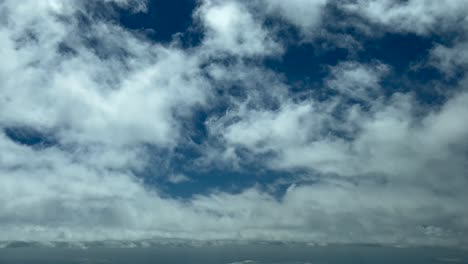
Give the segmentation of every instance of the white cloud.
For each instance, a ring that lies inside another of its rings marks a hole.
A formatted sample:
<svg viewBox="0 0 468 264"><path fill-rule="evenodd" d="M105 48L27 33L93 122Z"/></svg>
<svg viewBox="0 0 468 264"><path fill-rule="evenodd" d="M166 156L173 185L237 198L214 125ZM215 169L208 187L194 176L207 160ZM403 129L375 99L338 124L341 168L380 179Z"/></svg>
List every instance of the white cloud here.
<svg viewBox="0 0 468 264"><path fill-rule="evenodd" d="M466 164L452 145L456 142L464 142L463 138L468 131L468 127L459 121L459 117L467 114L468 108L461 106L466 103L466 92L462 91L447 102L440 111L430 110L423 116L415 117L416 113L421 112L411 95L397 94L388 99L378 97L370 102L370 110L365 110L358 104L352 105L336 97L332 101L320 102L312 100L299 103L286 102L277 110L246 110L242 108L221 120L221 124L214 124L212 133L222 135L228 147L245 148L257 154L273 153L275 158L268 163L274 168L307 168L323 173L334 173L351 176L356 175L381 174L399 178L412 177L418 178L421 174L436 176L440 174L433 166L444 164L444 168L449 170L459 181ZM342 83L354 85L355 75L342 74Z"/></svg>
<svg viewBox="0 0 468 264"><path fill-rule="evenodd" d="M345 62L336 66L331 69L331 75L327 82L327 86L345 96L356 99L367 101L371 99L369 96L373 97L381 95L380 85L379 83L383 75L384 75L389 71L388 66L378 63L368 65L364 65L354 62Z"/></svg>
<svg viewBox="0 0 468 264"><path fill-rule="evenodd" d="M450 47L442 45L436 45L431 51L431 59L430 63L435 66L443 72L448 77L453 77L456 73L464 70L468 64L468 42L465 40L460 40L455 43L455 45Z"/></svg>
<svg viewBox="0 0 468 264"><path fill-rule="evenodd" d="M104 0L104 2L114 2L119 5L126 8L130 9L136 12L142 12L146 11L147 7L147 0Z"/></svg>
<svg viewBox="0 0 468 264"><path fill-rule="evenodd" d="M183 174L179 174L181 173L177 174L172 174L168 177L168 181L174 184L183 183L183 182L187 182L191 181L191 178Z"/></svg>
<svg viewBox="0 0 468 264"><path fill-rule="evenodd" d="M274 14L278 14L287 21L298 27L304 36L310 38L312 34L316 31L322 20L322 18L326 4L330 1L326 0L293 0L289 1L273 0L262 0L261 5L266 9L267 13Z"/></svg>
<svg viewBox="0 0 468 264"><path fill-rule="evenodd" d="M468 114L466 89L463 83L456 93L438 110L421 108L410 94L396 94L386 99L379 87L378 75L371 72L372 66L354 65L359 73L370 73L371 77L357 78L350 67L342 66L354 64L342 64L331 72L331 80L339 80L337 84L351 87L345 90L346 96L363 95L376 92L375 99L364 101L368 106L353 105L339 97L324 101L309 100L298 102L285 100L278 110L240 108L212 124L212 133L222 136L226 145L225 150L231 153L240 153L231 149L246 150L259 158L252 158L253 162L261 162L271 168L288 171L302 169L330 184L289 189L283 201L300 194L300 199L290 203L286 210L293 208L310 208L303 213L310 211L311 215L303 215L296 211L290 214L298 214L296 221L305 221L316 227L325 231L326 235L319 232L313 234L326 241L336 230L338 239L350 239L362 236L369 240L402 242L420 237L418 225L429 222L444 231L432 233L421 232L429 236L428 241L433 241L443 237L449 240L465 232L467 218L461 202L466 198L463 190L468 184L465 174L467 163L466 151L468 134L468 126L460 119ZM430 213L437 208L444 208L445 199L451 200L451 213L445 212L437 215ZM453 212L459 220L454 226L445 225ZM359 185L345 185L346 177ZM413 215L415 219L395 217L399 215ZM366 187L365 179L378 183ZM348 226L350 230L342 230L339 226ZM316 209L306 207L313 203ZM238 158L234 155L233 160L238 163ZM317 215L328 215L324 219ZM330 225L337 228L332 232Z"/></svg>
<svg viewBox="0 0 468 264"><path fill-rule="evenodd" d="M419 34L424 34L433 33L436 29L448 30L454 25L462 24L468 15L468 11L463 0L449 0L445 1L425 0L411 0L407 1L389 0L359 0L343 4L344 9L358 14L372 22L385 26L388 30L393 31L413 32Z"/></svg>
<svg viewBox="0 0 468 264"><path fill-rule="evenodd" d="M111 239L139 239L153 237L182 237L192 239L255 239L327 242L369 242L411 244L433 244L456 245L464 241L463 231L468 223L462 221L467 217L462 203L457 202L466 197L448 195L438 196L422 186L418 188L406 185L362 185L338 184L333 182L291 187L281 201L255 188L236 194L219 192L208 195L199 195L187 202L158 197L157 193L147 189L131 175L94 169L73 162L71 157L54 148L36 151L24 146L18 146L2 136L0 140L1 146L10 156L2 155L1 166L0 230L3 239L37 240L41 241L60 240L73 241ZM433 225L437 233L421 230L420 225ZM461 219L454 224L444 221L455 214Z"/></svg>
<svg viewBox="0 0 468 264"><path fill-rule="evenodd" d="M430 52L430 57L429 64L438 68L446 77L451 78L455 76L459 67L465 67L467 59L466 52L466 36L468 16L468 10L465 1L461 0L449 0L445 1L425 0L411 0L407 1L389 0L360 0L356 1L346 1L339 7L348 12L359 15L365 21L359 24L354 21L349 21L357 28L363 30L370 35L374 35L380 32L385 31L404 33L412 33L426 37L437 36L442 37L433 39L434 45ZM381 27L370 29L367 21ZM452 38L448 45L446 41ZM459 36L453 39L453 35Z"/></svg>
<svg viewBox="0 0 468 264"><path fill-rule="evenodd" d="M47 128L55 131L63 143L72 144L111 144L115 146L125 146L146 143L170 146L178 139L179 129L175 117L191 115L189 109L194 106L206 103L210 87L200 75L199 58L176 48L150 44L111 24L95 21L91 28L80 28L78 23L73 17L73 6L68 6L66 12L55 6L64 4L56 0L53 5L38 5L34 10L34 4L27 10L8 1L1 6L8 9L9 19L17 17L26 17L32 21L38 19L38 23L23 22L16 24L16 20L1 28L0 35L2 42L2 57L9 63L2 63L0 74L2 78L1 110L0 119L3 125L29 125ZM55 18L53 11L69 17L71 21L67 23ZM98 38L98 43L91 47L86 42L88 38ZM61 45L67 46L71 51L67 55L59 51Z"/></svg>
<svg viewBox="0 0 468 264"><path fill-rule="evenodd" d="M201 21L206 30L206 36L204 43L208 49L213 49L218 52L244 56L255 56L274 55L281 51L281 46L274 41L266 28L262 27L262 21L258 20L245 5L234 1L215 1L207 0L202 3L197 12L197 16Z"/></svg>

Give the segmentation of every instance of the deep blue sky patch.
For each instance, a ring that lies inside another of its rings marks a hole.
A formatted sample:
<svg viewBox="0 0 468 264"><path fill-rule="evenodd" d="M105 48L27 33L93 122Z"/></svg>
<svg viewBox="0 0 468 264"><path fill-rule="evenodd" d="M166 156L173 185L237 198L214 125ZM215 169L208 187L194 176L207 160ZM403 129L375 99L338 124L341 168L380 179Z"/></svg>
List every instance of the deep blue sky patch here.
<svg viewBox="0 0 468 264"><path fill-rule="evenodd" d="M192 18L192 13L197 5L197 0L166 1L162 0L150 0L147 5L147 10L144 12L133 12L123 8L118 8L118 22L126 28L133 30L141 31L146 34L149 38L156 42L162 42L166 43L171 41L176 33L180 33L183 35L183 39L190 46L198 40L192 38L196 35L192 34L193 30L189 31L193 23Z"/></svg>

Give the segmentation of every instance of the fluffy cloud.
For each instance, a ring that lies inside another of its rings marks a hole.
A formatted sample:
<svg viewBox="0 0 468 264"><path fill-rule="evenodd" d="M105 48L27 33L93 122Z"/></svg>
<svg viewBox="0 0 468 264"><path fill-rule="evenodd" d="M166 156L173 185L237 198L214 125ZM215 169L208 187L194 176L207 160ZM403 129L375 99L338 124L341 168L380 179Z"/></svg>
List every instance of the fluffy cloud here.
<svg viewBox="0 0 468 264"><path fill-rule="evenodd" d="M290 188L284 201L296 196L300 189L300 198L289 205L293 208L297 206L304 208L311 204L319 204L316 211L310 209L311 215L296 218L308 221L322 230L327 229L327 235L333 234L329 221L334 221L332 226L354 226L349 230L343 230L337 227L336 232L350 238L355 236L357 232L369 239L371 233L382 235L378 240L395 241L408 239L406 235L395 235L402 231L416 239L418 231L430 236L427 230L414 227L420 224L440 227L443 231L429 240L433 241L446 237L455 237L465 232L466 224L466 212L459 201L467 199L463 189L468 183L465 175L468 158L466 154L468 127L460 118L468 114L466 85L462 83L457 94L447 100L439 110L420 107L412 95L396 93L389 97L385 96L379 85L378 75L370 69L385 69L384 65L379 67L345 63L332 70L328 84L343 93L344 97L336 96L327 101L308 100L299 102L291 101L284 102L278 109L270 110L246 109L241 107L223 120L218 120L212 132L223 136L227 147L225 151L229 153L241 153L246 150L255 156L254 162L262 161L271 168L287 171L294 170L309 171L311 180L330 181L331 185ZM348 97L362 99L363 95L374 96L373 100L366 97L361 103L349 102ZM443 205L449 200L454 207L449 209ZM432 211L441 212L443 207L449 210L436 215ZM391 222L380 222L383 215ZM328 215L328 221L316 215ZM377 226L390 229L376 231ZM236 162L240 159L235 156L230 158ZM357 185L345 185L348 181ZM413 214L415 219L405 218ZM346 197L353 200L345 203ZM362 213L354 214L362 209ZM397 197L402 199L400 204Z"/></svg>
<svg viewBox="0 0 468 264"><path fill-rule="evenodd" d="M9 63L2 64L2 76L3 81L1 118L3 125L33 125L54 130L64 143L111 143L115 145L125 145L139 143L151 143L165 145L170 145L177 139L178 129L174 119L176 115L186 115L190 107L206 102L209 86L205 85L198 66L198 58L191 56L180 50L142 42L128 33L112 25L96 21L87 28L82 28L78 21L72 18L68 25L49 13L55 7L50 5L39 8L33 17L42 22L22 25L11 24L3 28L2 33L3 44L2 53ZM11 12L11 19L29 15ZM86 43L94 38L97 43ZM3 5L8 9L9 1Z"/></svg>
<svg viewBox="0 0 468 264"><path fill-rule="evenodd" d="M235 0L224 1L212 0L202 1L201 7L198 11L197 16L208 30L208 34L213 48L229 51L238 54L243 53L247 55L271 55L282 51L282 47L274 41L273 35L269 34L269 30L274 31L274 29L265 26L269 24L263 22L270 18L279 19L298 28L304 38L310 40L320 27L328 0L293 0L288 2L277 0L257 0L248 2Z"/></svg>
<svg viewBox="0 0 468 264"><path fill-rule="evenodd" d="M301 31L303 35L307 37L311 37L311 35L316 29L320 25L326 4L330 1L326 0L294 0L285 2L280 0L273 0L269 1L267 0L260 3L266 7L267 13L277 14L284 18L285 20L298 27Z"/></svg>
<svg viewBox="0 0 468 264"><path fill-rule="evenodd" d="M384 26L390 30L419 33L417 34L427 34L438 29L447 30L451 30L453 25L462 24L466 18L468 13L464 5L464 1L458 0L439 1L429 0L411 0L407 1L389 0L359 0L357 1L351 1L343 5L344 9L358 14L364 17L370 21Z"/></svg>
<svg viewBox="0 0 468 264"><path fill-rule="evenodd" d="M198 10L197 15L206 29L207 36L204 43L208 49L213 49L219 52L224 52L235 55L254 56L271 55L280 52L281 48L271 37L268 33L268 30L263 27L261 21L257 20L248 8L244 5L235 1L204 1Z"/></svg>
<svg viewBox="0 0 468 264"><path fill-rule="evenodd" d="M378 74L373 71L371 66L367 66L345 63L334 68L328 83L332 88L341 92L344 97L336 96L324 102L312 100L298 102L292 101L284 102L279 109L269 110L250 109L242 107L214 123L212 133L222 135L227 145L227 150L234 148L245 148L258 155L271 154L275 157L267 162L274 168L307 168L323 173L335 173L339 175L388 175L394 177L418 177L423 173L427 179L431 174L435 177L443 172L433 166L442 166L461 180L464 170L466 156L461 157L458 149L452 147L455 142L463 143L468 131L468 127L461 122L457 113L462 116L468 111L463 105L467 103L467 94L464 88L446 102L440 110L422 109L410 94L396 93L389 97L385 96L379 85ZM347 100L350 96L353 99L365 99L360 103ZM375 66L377 71L382 71L386 66Z"/></svg>
<svg viewBox="0 0 468 264"><path fill-rule="evenodd" d="M443 45L438 45L434 47L431 51L431 63L439 69L446 74L447 77L452 77L466 68L468 64L468 42L465 40L457 41L455 45L450 47Z"/></svg>
<svg viewBox="0 0 468 264"><path fill-rule="evenodd" d="M352 98L366 101L370 100L372 96L377 96L381 94L381 88L379 83L382 76L389 71L388 67L385 65L377 63L370 65L364 65L354 62L344 62L331 69L331 76L327 82L327 86L337 91L341 94Z"/></svg>

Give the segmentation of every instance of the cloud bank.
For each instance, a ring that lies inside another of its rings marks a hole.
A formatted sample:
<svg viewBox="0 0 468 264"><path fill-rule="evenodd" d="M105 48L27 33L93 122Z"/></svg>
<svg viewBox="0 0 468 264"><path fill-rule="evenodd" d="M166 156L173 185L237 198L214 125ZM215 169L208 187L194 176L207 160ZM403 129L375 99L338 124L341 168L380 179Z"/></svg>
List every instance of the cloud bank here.
<svg viewBox="0 0 468 264"><path fill-rule="evenodd" d="M127 29L112 19L114 5L136 12L146 12L148 3L141 1L22 1L0 0L0 187L0 236L2 240L72 241L129 240L165 238L306 241L321 243L371 243L468 246L468 212L466 208L468 180L468 84L463 71L467 66L465 21L468 12L461 1L342 1L223 1L205 0L198 3L192 15L192 30L200 30L200 43L186 48L176 36L170 43L162 44L137 31ZM298 93L284 74L268 66L268 60L283 61L292 42L280 34L282 30L268 23L273 19L300 32L299 45L304 41L316 46L315 37L330 29L334 11L343 15L348 27L354 27L378 38L383 32L409 34L425 37L435 34L448 39L454 31L460 36L451 41L436 41L425 57L416 63L433 69L442 77L427 85L443 87L438 103L429 104L419 97L417 89L403 89L390 80L398 77L398 69L377 59L363 60L356 56L325 66L326 77ZM233 192L220 187L181 198L166 192L150 179L161 179L174 185L195 183L201 180L190 175L208 173L212 167L256 177L254 168L278 174L273 182L259 177L255 185ZM108 17L94 16L93 9L109 7ZM206 118L198 120L202 112Z"/></svg>

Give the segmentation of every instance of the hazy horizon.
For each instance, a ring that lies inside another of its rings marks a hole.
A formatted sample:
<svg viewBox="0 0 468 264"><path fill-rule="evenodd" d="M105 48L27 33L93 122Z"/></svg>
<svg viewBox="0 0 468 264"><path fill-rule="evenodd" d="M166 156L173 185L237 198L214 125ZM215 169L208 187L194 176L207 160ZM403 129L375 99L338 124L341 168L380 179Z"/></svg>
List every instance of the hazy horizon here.
<svg viewBox="0 0 468 264"><path fill-rule="evenodd" d="M395 263L404 264L457 263L468 263L468 251L453 249L433 247L414 247L406 248L353 245L313 246L302 244L281 245L277 244L226 244L222 245L164 245L143 247L123 248L112 246L81 248L58 248L18 247L0 249L0 263L46 264L102 263L125 264L129 263L136 264L163 263L180 264L189 263L206 264L258 264L296 264L319 263L342 264L353 263Z"/></svg>

